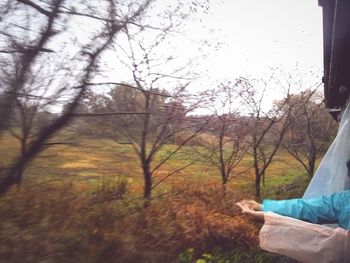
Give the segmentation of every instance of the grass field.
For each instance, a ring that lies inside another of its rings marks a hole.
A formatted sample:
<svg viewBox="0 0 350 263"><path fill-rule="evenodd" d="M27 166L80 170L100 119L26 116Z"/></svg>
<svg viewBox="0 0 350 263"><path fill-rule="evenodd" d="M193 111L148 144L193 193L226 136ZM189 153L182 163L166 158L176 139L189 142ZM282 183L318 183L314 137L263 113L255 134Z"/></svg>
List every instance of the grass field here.
<svg viewBox="0 0 350 263"><path fill-rule="evenodd" d="M32 162L24 174L23 183L20 188L15 187L0 200L0 261L10 262L194 262L197 258L204 260L199 262L271 262L277 259L281 262L293 262L259 250L257 243L257 235L260 224L240 214L235 204L239 199L253 197L253 176L250 172L229 182L227 194L224 198L221 193L221 183L218 171L203 160L195 156L191 147L185 147L154 176L155 183L167 173L196 160L195 164L170 177L153 192L154 199L151 206L145 209L142 201L143 182L138 160L131 146L117 144L113 141L80 139L77 146L57 146L46 150ZM276 160L267 171L266 185L262 187L262 197L267 198L286 198L300 196L306 186L308 179L301 167L283 151L276 156ZM0 143L0 160L3 165L9 165L18 150L17 142L7 135ZM160 153L159 158L166 155L174 146L168 145ZM250 160L248 155L243 162L247 166Z"/></svg>

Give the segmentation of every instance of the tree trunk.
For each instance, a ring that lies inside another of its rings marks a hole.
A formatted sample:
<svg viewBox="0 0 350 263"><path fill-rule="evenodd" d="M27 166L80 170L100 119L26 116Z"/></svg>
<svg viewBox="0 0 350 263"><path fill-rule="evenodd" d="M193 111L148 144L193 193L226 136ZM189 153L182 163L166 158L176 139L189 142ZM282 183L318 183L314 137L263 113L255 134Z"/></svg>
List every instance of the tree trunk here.
<svg viewBox="0 0 350 263"><path fill-rule="evenodd" d="M262 174L262 181L264 188L266 186L265 183L266 182L265 179L265 170Z"/></svg>
<svg viewBox="0 0 350 263"><path fill-rule="evenodd" d="M254 164L255 178L255 197L258 202L260 199L260 193L261 179L261 175L259 170L258 159L258 153L256 148L254 148L253 151Z"/></svg>
<svg viewBox="0 0 350 263"><path fill-rule="evenodd" d="M309 174L310 178L312 178L314 174L315 166L316 157L315 156L311 156L309 160Z"/></svg>
<svg viewBox="0 0 350 263"><path fill-rule="evenodd" d="M150 170L149 164L148 163L144 163L146 164L143 164L144 184L144 198L149 199L150 199L151 195L152 181L152 176Z"/></svg>
<svg viewBox="0 0 350 263"><path fill-rule="evenodd" d="M222 196L225 197L226 197L227 189L227 180L224 176L223 178L222 183Z"/></svg>
<svg viewBox="0 0 350 263"><path fill-rule="evenodd" d="M23 173L26 162L26 160L22 157L9 171L5 176L0 179L0 196L2 196L9 190L12 185L16 184L20 184L22 175Z"/></svg>
<svg viewBox="0 0 350 263"><path fill-rule="evenodd" d="M149 128L150 112L149 114L150 106L150 94L148 93L144 93L145 98L145 102L144 109L147 113L144 117L143 124L141 140L140 146L141 150L140 157L142 165L143 172L144 178L144 192L145 204L149 202L151 196L152 180L152 175L150 169L150 162L151 162L148 156L147 155L147 143Z"/></svg>
<svg viewBox="0 0 350 263"><path fill-rule="evenodd" d="M260 189L261 183L261 177L260 175L256 175L255 182L255 197L257 201L260 201L261 197Z"/></svg>

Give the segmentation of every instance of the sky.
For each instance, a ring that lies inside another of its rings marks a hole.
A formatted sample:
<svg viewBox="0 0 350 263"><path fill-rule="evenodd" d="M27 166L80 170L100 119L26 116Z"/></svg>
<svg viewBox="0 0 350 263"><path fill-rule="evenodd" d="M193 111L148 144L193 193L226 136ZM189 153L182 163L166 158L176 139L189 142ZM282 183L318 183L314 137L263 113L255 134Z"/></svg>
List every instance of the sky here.
<svg viewBox="0 0 350 263"><path fill-rule="evenodd" d="M288 74L292 74L296 78L302 77L306 87L320 83L323 71L323 46L322 23L322 9L316 0L224 0L222 1L213 1L209 13L203 20L203 24L189 25L189 29L198 37L202 37L206 30L211 30L210 41L217 41L221 43L219 49L210 51L207 59L201 61L201 67L205 73L200 79L198 83L215 83L226 80L230 80L242 76L267 79L275 68ZM281 98L281 93L277 92L269 92L266 103L268 108L274 100Z"/></svg>
<svg viewBox="0 0 350 263"><path fill-rule="evenodd" d="M220 77L231 77L235 75L264 75L270 67L280 67L286 70L291 70L297 67L304 71L310 70L315 71L321 71L323 66L322 35L322 9L315 0L225 0L212 7L204 22L208 26L212 26L216 33L212 35L223 42L221 48L210 56L207 66L211 74Z"/></svg>
<svg viewBox="0 0 350 263"><path fill-rule="evenodd" d="M266 79L271 76L273 69L293 74L304 75L306 85L320 83L323 69L322 10L317 0L209 0L210 7L208 12L192 14L200 18L185 22L183 35L175 35L167 41L163 47L155 52L155 57L162 53L168 56L170 55L183 64L192 59L196 62L190 70L196 73L196 78L188 87L194 92L201 91L223 82L230 81L242 76L250 78L261 78ZM122 53L112 50L105 55L106 74L108 81L125 82L132 79L131 71L118 62ZM150 12L151 17L157 21L156 13L175 1L169 0L160 0L155 3L159 6ZM94 25L87 26L86 21L82 18L77 40L84 41L84 30ZM267 105L271 105L281 95L277 90L268 94ZM171 67L177 64L169 63L160 66L158 70L171 71ZM193 0L180 0L189 5ZM207 0L195 0L204 4ZM127 46L121 38L121 45ZM209 45L202 45L203 41Z"/></svg>
<svg viewBox="0 0 350 263"><path fill-rule="evenodd" d="M181 76L189 77L184 82L190 81L188 88L193 94L205 90L240 77L269 79L275 68L290 75L291 73L296 81L303 76L306 88L320 83L323 69L322 8L318 6L318 0L177 0L183 3L184 12L190 10L194 3L210 4L208 11L190 12L190 19L183 20L183 24L179 31L184 30L179 34L173 34L152 54L158 66L154 68L155 73L164 73L168 76L178 67L184 66L189 61L193 60L193 66L186 68ZM45 66L43 75L50 74L57 77L59 73L55 68L63 68L63 74L67 73L62 65L68 64L69 71L68 78L71 83L85 65L81 61L80 46L89 43L103 23L82 16L70 19L66 30L64 24L57 26L62 32L52 41L47 46L56 52L51 55L53 61L46 65L56 65L53 67ZM101 75L96 76L95 82L127 82L133 84L131 70L125 67L120 61L123 57L123 50L114 47L104 53L101 59ZM30 26L30 31L24 30L23 38L31 31L38 32L41 26L42 16L29 16L32 22L27 25L19 9L16 14L2 21L2 28L13 25L9 28L22 32L24 27ZM147 10L145 15L151 24L161 23L169 5L175 5L178 1L170 0L157 0L151 10ZM266 104L266 109L270 108L274 100L281 99L282 94L278 87L271 85L267 93ZM159 87L171 89L179 85L180 78L169 78L169 83L161 82ZM145 45L154 43L154 33L145 30L144 37L140 42ZM52 93L67 82L67 74L64 78L55 78L57 81L50 85ZM125 35L120 32L117 43L125 50L129 50ZM95 86L96 92L104 93L115 86ZM158 63L157 59L162 56L175 58L165 63ZM65 98L61 102L53 111L59 111ZM96 9L103 13L104 8L99 5ZM0 47L8 44L4 41L0 41ZM46 63L47 55L41 58ZM71 92L67 92L67 98L71 97ZM132 65L126 58L125 64ZM43 91L39 88L37 96ZM23 27L16 27L17 23ZM49 86L41 83L43 87ZM137 54L142 58L142 53Z"/></svg>
<svg viewBox="0 0 350 263"><path fill-rule="evenodd" d="M306 86L310 83L317 84L321 81L323 66L322 9L316 0L211 0L208 14L194 14L201 18L196 21L189 21L184 28L185 32L183 36L176 36L170 40L172 47L168 46L157 52L170 54L182 63L193 58L196 62L192 70L198 74L197 79L189 86L193 91L199 91L221 82L242 76L254 78L269 78L273 70L277 68L281 71L288 73L305 76ZM170 0L162 0L157 2L160 10L172 1ZM115 63L115 74L127 76ZM164 65L161 70L165 69L170 66ZM200 46L203 41L209 44ZM207 2L204 0L197 0L201 2Z"/></svg>

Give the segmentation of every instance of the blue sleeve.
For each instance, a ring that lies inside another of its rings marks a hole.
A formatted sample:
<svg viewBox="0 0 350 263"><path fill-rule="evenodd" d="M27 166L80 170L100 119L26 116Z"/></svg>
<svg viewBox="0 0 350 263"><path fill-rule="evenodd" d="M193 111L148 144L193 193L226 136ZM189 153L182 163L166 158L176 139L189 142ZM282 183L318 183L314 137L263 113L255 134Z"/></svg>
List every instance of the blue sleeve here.
<svg viewBox="0 0 350 263"><path fill-rule="evenodd" d="M268 211L274 212L278 214L295 218L313 223L323 224L324 223L339 223L343 228L348 229L350 228L350 218L349 214L350 208L350 191L343 191L345 192L336 193L330 196L323 196L319 198L307 199L296 199L276 201L274 200L263 200L263 211L267 212Z"/></svg>

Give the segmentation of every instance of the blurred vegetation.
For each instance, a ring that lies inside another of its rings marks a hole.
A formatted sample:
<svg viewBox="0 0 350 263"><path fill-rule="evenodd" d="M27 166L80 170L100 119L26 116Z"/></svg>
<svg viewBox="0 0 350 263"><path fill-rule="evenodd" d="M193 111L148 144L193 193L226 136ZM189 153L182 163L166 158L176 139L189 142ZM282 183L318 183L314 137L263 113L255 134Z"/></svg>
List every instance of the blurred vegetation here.
<svg viewBox="0 0 350 263"><path fill-rule="evenodd" d="M329 118L319 98L311 98L318 87L305 87L311 91L292 95L291 88L302 86L302 80L294 80L291 74L277 76L279 69L273 69L267 81L242 77L217 85L208 83L210 90L195 80L201 73L195 69L211 51L221 47L221 39L213 40L211 26L200 27L206 33L198 39L187 38L188 25L204 22L211 5L209 0L174 1L157 5L154 0L136 1L65 1L61 0L41 1L20 0L0 2L0 65L0 239L0 262L290 262L289 259L261 251L258 246L258 234L261 224L242 214L234 203L245 198L268 198L281 199L301 196L311 176L306 176L302 166L308 160L313 171L315 161L324 153L335 131L332 123L323 118ZM265 109L268 90L282 90L284 99L274 102L271 109ZM201 92L192 92L188 85L200 85ZM315 108L313 118L299 117ZM308 141L302 127L308 127ZM115 69L120 67L122 74L115 75ZM180 47L186 47L188 52L182 53ZM323 133L326 125L331 133ZM314 120L313 129L309 120Z"/></svg>
<svg viewBox="0 0 350 263"><path fill-rule="evenodd" d="M241 214L234 203L243 198L250 198L254 195L253 188L253 176L248 174L229 182L225 197L222 195L220 178L215 169L200 162L171 177L155 191L151 205L144 209L142 196L143 182L136 165L137 159L128 145L116 145L106 140L82 140L77 143L85 146L58 146L42 153L42 158L37 158L26 172L26 179L21 186L12 188L0 201L0 257L3 262L243 262L293 262L288 259L262 251L258 246L258 232L261 224ZM304 190L308 179L301 168L285 152L280 152L276 161L267 175L266 185L262 193L265 198L286 198L300 196ZM6 136L1 146L1 159L3 163L9 162L17 150L16 143ZM185 148L174 159L166 168L172 169L191 158L190 150Z"/></svg>

